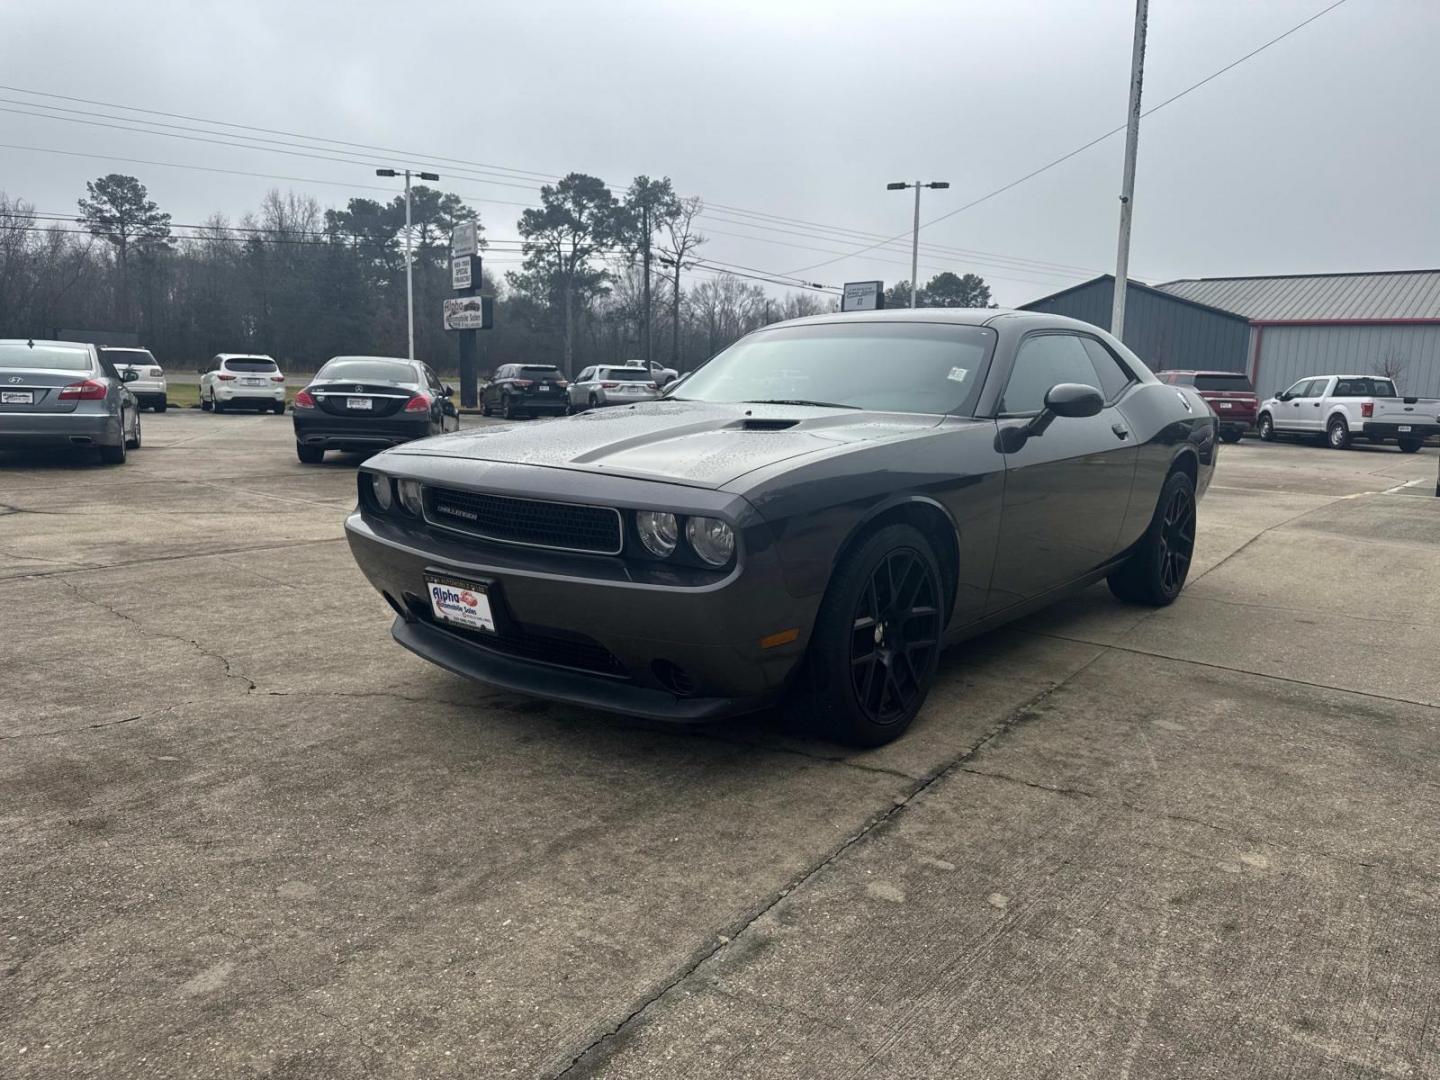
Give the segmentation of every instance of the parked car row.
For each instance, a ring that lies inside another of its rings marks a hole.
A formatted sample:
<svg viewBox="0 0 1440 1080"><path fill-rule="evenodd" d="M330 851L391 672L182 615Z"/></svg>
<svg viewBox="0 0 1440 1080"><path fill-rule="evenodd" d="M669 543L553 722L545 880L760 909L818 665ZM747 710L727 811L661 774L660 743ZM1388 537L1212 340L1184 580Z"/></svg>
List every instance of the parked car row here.
<svg viewBox="0 0 1440 1080"><path fill-rule="evenodd" d="M139 448L142 438L139 400L127 387L141 378L132 365L120 370L105 350L88 343L13 339L0 341L0 450L95 448L103 464L124 463L128 450Z"/></svg>
<svg viewBox="0 0 1440 1080"><path fill-rule="evenodd" d="M1428 436L1440 435L1440 400L1400 396L1393 380L1385 376L1346 374L1308 376L1261 403L1249 378L1243 373L1212 371L1170 370L1158 372L1156 377L1165 384L1193 387L1216 414L1221 438L1232 444L1251 431L1267 442L1282 436L1320 436L1333 449L1346 449L1358 440L1376 444L1394 442L1403 453L1417 453Z"/></svg>

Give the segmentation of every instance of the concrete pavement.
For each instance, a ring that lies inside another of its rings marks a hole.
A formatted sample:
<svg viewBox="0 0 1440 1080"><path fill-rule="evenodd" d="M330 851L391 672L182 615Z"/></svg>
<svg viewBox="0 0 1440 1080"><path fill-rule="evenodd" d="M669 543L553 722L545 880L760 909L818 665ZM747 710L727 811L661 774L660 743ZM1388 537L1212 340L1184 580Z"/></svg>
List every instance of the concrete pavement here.
<svg viewBox="0 0 1440 1080"><path fill-rule="evenodd" d="M0 815L8 841L0 873L0 1069L12 1076L936 1076L1420 1076L1440 1074L1434 1007L1440 899L1437 774L1440 502L1432 497L1436 455L1249 443L1224 449L1217 485L1202 505L1197 564L1181 601L1160 613L1120 606L1102 588L945 655L936 692L910 735L888 748L859 754L806 738L792 718L770 715L705 731L672 731L489 691L426 665L389 642L389 611L352 566L339 529L354 492L354 458L306 468L294 461L288 416L145 414L145 447L123 468L0 457L0 677Z"/></svg>

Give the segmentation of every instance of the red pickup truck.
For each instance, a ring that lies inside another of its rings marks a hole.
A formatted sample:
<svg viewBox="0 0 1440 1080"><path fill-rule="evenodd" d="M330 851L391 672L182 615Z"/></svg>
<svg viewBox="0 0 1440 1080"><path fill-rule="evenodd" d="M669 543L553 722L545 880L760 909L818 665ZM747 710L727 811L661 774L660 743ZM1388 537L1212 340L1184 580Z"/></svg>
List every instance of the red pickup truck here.
<svg viewBox="0 0 1440 1080"><path fill-rule="evenodd" d="M1165 383L1192 387L1209 405L1219 419L1218 430L1221 438L1228 443L1238 442L1242 436L1254 429L1259 401L1253 386L1246 374L1233 372L1193 370L1164 370L1156 373L1156 378Z"/></svg>

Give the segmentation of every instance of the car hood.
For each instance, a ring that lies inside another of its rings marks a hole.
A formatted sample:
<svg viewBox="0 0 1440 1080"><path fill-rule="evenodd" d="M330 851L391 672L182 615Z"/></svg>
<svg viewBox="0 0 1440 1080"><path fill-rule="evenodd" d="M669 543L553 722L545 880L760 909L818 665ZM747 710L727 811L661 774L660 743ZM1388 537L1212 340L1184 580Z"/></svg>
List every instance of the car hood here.
<svg viewBox="0 0 1440 1080"><path fill-rule="evenodd" d="M408 443L387 452L389 458L419 455L509 463L666 481L695 487L718 488L754 470L783 461L836 450L859 443L908 437L933 429L942 421L939 416L800 406L662 401L593 411L550 422L486 426Z"/></svg>

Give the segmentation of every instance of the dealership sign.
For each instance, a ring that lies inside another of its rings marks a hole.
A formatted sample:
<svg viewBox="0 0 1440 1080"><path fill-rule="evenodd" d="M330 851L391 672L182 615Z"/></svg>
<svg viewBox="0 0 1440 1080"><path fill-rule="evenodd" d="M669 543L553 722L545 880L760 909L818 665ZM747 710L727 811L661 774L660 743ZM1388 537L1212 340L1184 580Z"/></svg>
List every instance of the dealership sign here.
<svg viewBox="0 0 1440 1080"><path fill-rule="evenodd" d="M470 256L478 254L478 225L473 220L457 224L452 232L451 249L452 257Z"/></svg>
<svg viewBox="0 0 1440 1080"><path fill-rule="evenodd" d="M878 310L884 308L884 291L882 280L844 283L841 311L863 311Z"/></svg>
<svg viewBox="0 0 1440 1080"><path fill-rule="evenodd" d="M457 291L472 288L474 283L480 276L480 267L481 259L477 256L469 255L451 257L452 289Z"/></svg>
<svg viewBox="0 0 1440 1080"><path fill-rule="evenodd" d="M485 330L493 327L493 297L474 296L443 300L443 324L445 330Z"/></svg>

